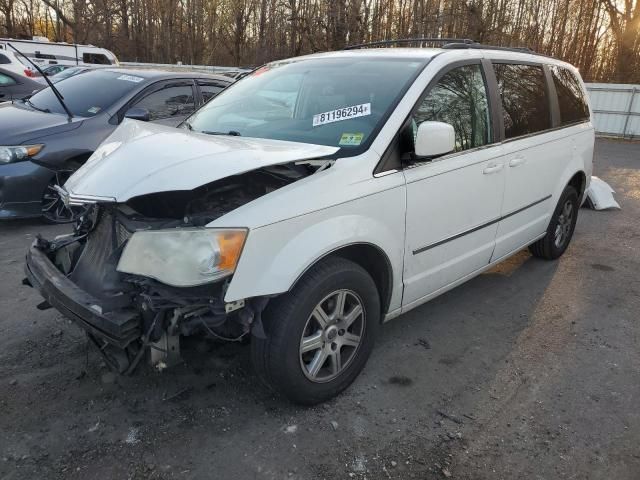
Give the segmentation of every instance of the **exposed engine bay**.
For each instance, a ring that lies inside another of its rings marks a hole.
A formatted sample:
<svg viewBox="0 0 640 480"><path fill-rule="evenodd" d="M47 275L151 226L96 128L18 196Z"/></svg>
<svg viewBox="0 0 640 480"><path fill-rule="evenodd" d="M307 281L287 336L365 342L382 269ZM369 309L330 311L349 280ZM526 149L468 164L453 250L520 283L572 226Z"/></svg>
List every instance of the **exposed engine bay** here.
<svg viewBox="0 0 640 480"><path fill-rule="evenodd" d="M152 364L173 364L179 351L178 336L204 334L226 341L239 341L250 333L261 337L265 335L260 315L269 299L258 297L230 304L224 302L224 298L231 276L219 281L192 287L173 287L147 277L116 271L118 262L128 241L136 231L204 226L229 212L331 165L328 161L307 161L266 167L216 181L189 191L172 191L155 193L133 198L125 203L98 203L89 205L75 226L74 233L48 241L38 237L36 245L65 277L96 302L89 307L98 314L86 328L89 338L96 344L110 366L121 373L132 373L150 346ZM117 321L103 320L109 314ZM41 308L50 307L46 301Z"/></svg>

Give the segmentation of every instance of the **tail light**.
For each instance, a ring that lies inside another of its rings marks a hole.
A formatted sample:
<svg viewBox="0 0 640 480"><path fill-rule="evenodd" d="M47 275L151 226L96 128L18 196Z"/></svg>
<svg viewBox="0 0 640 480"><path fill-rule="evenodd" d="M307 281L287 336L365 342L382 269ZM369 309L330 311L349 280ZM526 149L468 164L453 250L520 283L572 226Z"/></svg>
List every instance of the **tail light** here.
<svg viewBox="0 0 640 480"><path fill-rule="evenodd" d="M33 72L29 69L25 69L24 71L26 76L29 77L33 77L35 76Z"/></svg>

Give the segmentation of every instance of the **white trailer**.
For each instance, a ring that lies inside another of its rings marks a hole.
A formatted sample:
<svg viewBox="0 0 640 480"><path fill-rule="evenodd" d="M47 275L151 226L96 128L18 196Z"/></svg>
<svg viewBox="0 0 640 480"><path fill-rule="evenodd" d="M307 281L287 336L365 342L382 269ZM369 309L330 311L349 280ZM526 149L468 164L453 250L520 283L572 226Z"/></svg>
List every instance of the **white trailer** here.
<svg viewBox="0 0 640 480"><path fill-rule="evenodd" d="M14 51L8 44L12 45L28 57L39 66L44 67L55 64L80 66L119 65L118 60L114 53L106 49L89 45L51 42L43 37L34 37L34 40L24 40L4 38L0 38L0 53L4 50L9 51Z"/></svg>

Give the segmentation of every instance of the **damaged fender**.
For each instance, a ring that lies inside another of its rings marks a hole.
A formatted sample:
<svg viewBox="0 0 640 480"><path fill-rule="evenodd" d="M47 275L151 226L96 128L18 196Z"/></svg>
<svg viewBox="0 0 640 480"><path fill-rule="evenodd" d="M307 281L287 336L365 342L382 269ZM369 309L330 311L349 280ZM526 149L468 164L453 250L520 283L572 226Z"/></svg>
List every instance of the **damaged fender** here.
<svg viewBox="0 0 640 480"><path fill-rule="evenodd" d="M327 254L342 247L362 243L378 247L388 258L393 274L393 286L389 307L389 312L400 307L402 294L402 261L403 253L402 242L397 242L404 230L404 216L397 214L405 203L404 192L401 188L393 188L368 197L366 210L384 212L388 218L384 221L367 215L362 200L356 200L273 224L257 228L251 231L234 275L225 296L225 301L230 302L245 298L280 294L290 290L301 275L312 265Z"/></svg>

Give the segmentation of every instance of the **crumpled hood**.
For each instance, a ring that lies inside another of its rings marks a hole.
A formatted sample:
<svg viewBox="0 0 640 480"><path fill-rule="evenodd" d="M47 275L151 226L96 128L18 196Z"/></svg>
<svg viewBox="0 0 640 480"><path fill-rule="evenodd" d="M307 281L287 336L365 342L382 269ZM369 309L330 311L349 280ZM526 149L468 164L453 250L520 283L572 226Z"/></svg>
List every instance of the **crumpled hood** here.
<svg viewBox="0 0 640 480"><path fill-rule="evenodd" d="M65 189L73 196L90 196L118 202L125 202L134 197L147 194L166 191L189 190L223 178L271 165L322 157L335 153L339 149L334 147L283 141L226 136L214 136L190 132L186 130L130 120L126 120L100 146L91 157L65 184Z"/></svg>

